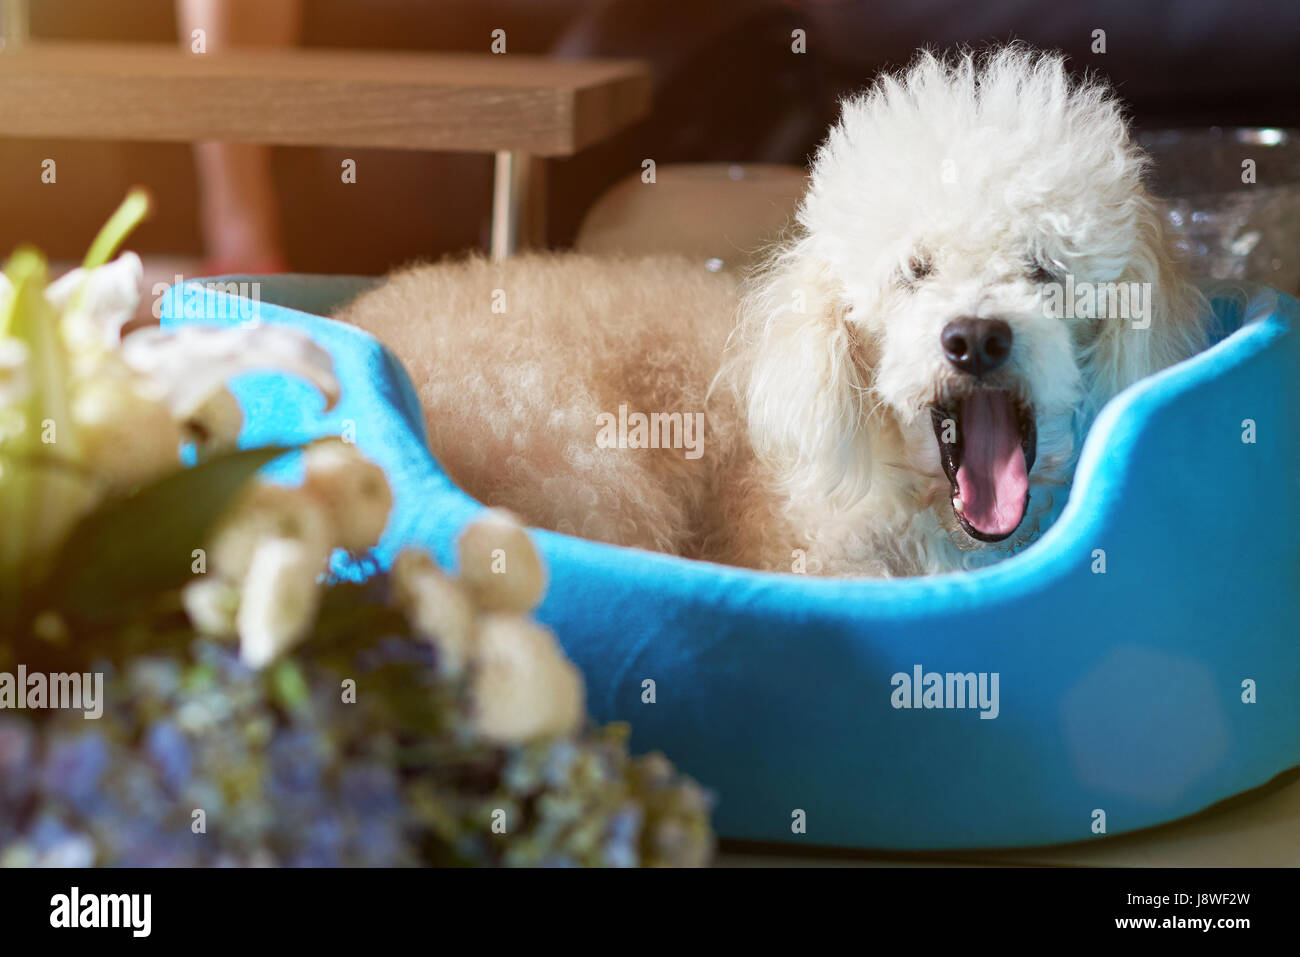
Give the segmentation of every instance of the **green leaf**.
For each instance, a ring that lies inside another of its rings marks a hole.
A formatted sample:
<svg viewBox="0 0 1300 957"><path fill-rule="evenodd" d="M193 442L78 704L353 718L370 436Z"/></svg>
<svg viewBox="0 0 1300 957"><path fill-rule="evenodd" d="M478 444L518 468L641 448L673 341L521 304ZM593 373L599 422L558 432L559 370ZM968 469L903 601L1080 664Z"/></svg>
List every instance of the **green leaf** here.
<svg viewBox="0 0 1300 957"><path fill-rule="evenodd" d="M300 711L310 703L310 689L301 669L293 660L284 659L276 663L271 678L271 687L273 696L284 709L291 712Z"/></svg>
<svg viewBox="0 0 1300 957"><path fill-rule="evenodd" d="M289 450L283 447L266 447L228 454L173 473L130 494L104 502L80 523L65 542L41 590L41 601L31 611L54 610L74 620L97 622L122 619L151 605L162 592L178 588L192 578L193 550L206 546L212 527L243 486L260 468Z"/></svg>

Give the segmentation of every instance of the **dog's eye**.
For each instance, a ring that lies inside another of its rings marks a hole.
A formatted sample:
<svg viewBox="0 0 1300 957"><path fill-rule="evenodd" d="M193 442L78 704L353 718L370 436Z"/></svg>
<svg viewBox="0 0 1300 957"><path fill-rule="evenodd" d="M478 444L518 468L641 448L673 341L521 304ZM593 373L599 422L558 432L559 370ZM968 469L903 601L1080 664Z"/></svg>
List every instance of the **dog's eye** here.
<svg viewBox="0 0 1300 957"><path fill-rule="evenodd" d="M918 253L910 257L905 267L901 272L900 277L903 285L910 287L932 275L934 271L933 262L928 255Z"/></svg>
<svg viewBox="0 0 1300 957"><path fill-rule="evenodd" d="M1040 262L1033 260L1028 265L1029 278L1033 282L1039 284L1044 284L1056 281L1056 277L1049 267Z"/></svg>

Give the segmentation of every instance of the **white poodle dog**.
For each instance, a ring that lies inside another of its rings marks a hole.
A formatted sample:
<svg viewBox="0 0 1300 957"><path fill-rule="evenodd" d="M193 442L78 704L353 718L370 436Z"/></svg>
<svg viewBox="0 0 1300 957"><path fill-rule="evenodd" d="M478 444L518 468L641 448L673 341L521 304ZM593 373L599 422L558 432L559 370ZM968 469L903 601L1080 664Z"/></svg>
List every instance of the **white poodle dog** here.
<svg viewBox="0 0 1300 957"><path fill-rule="evenodd" d="M843 104L842 115L816 156L792 235L742 287L681 258L605 259L567 254L528 254L497 265L479 259L411 268L351 304L339 315L386 341L406 363L426 410L431 449L455 481L481 501L511 509L535 525L599 540L757 568L841 575L910 576L971 567L1002 558L1034 536L1056 488L1068 483L1080 440L1097 409L1127 385L1204 347L1204 303L1176 264L1157 209L1143 186L1144 157L1131 141L1119 106L1101 85L1071 83L1060 58L1013 45L979 57L921 55L903 75L887 76Z"/></svg>

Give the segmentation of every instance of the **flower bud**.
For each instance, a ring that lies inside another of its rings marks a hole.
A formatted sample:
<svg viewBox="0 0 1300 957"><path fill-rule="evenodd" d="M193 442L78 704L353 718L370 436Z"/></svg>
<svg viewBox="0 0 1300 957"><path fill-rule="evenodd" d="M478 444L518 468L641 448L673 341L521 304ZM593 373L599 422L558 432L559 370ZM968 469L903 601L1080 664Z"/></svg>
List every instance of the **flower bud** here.
<svg viewBox="0 0 1300 957"><path fill-rule="evenodd" d="M266 538L258 544L242 585L236 622L240 643L240 658L251 667L260 669L285 653L306 635L314 621L320 598L321 587L318 581L321 571L319 554L300 540Z"/></svg>
<svg viewBox="0 0 1300 957"><path fill-rule="evenodd" d="M244 419L242 410L237 400L227 389L222 388L216 391L203 402L183 423L185 437L203 451L209 453L235 450Z"/></svg>
<svg viewBox="0 0 1300 957"><path fill-rule="evenodd" d="M396 600L417 633L422 637L435 642L439 652L439 666L451 676L461 673L472 652L474 628L474 609L471 599L461 586L442 572L427 553L416 549L405 549L395 559L392 570L392 581Z"/></svg>
<svg viewBox="0 0 1300 957"><path fill-rule="evenodd" d="M577 669L565 656L551 633L538 624L514 615L488 615L480 618L476 643L472 687L475 726L487 739L504 744L523 742L541 736L566 734L576 729L583 719L585 705L583 680Z"/></svg>
<svg viewBox="0 0 1300 957"><path fill-rule="evenodd" d="M473 522L463 531L459 540L460 577L471 592L480 610L523 613L535 608L546 588L546 572L526 531L510 513L502 510L491 510L484 517Z"/></svg>
<svg viewBox="0 0 1300 957"><path fill-rule="evenodd" d="M391 490L382 469L362 456L356 447L339 439L331 438L312 443L303 453L305 476L303 488L323 502L334 522L338 535L335 544L354 553L364 552L377 544L387 523L393 502Z"/></svg>
<svg viewBox="0 0 1300 957"><path fill-rule="evenodd" d="M195 629L201 634L220 637L236 634L236 617L239 606L240 597L238 588L230 583L219 578L203 576L187 583L181 591L182 605Z"/></svg>
<svg viewBox="0 0 1300 957"><path fill-rule="evenodd" d="M264 539L273 538L297 540L303 543L311 554L317 556L318 572L323 570L335 537L333 526L323 507L314 499L298 489L255 480L248 485L213 531L209 549L211 571L231 582L240 582L248 575L256 548Z"/></svg>

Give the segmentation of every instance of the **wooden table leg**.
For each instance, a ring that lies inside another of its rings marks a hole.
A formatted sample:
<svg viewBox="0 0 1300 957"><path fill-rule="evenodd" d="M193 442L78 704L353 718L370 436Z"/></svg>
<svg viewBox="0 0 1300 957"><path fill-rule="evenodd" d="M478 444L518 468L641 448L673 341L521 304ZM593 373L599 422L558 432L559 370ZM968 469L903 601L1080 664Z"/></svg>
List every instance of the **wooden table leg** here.
<svg viewBox="0 0 1300 957"><path fill-rule="evenodd" d="M17 48L29 39L29 0L0 0L0 50Z"/></svg>

